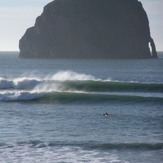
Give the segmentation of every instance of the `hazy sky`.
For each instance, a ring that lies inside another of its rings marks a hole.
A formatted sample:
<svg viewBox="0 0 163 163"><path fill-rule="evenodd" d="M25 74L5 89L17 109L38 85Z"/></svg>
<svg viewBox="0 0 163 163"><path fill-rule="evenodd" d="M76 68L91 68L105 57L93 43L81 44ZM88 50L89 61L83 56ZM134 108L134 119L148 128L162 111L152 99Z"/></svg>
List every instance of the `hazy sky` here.
<svg viewBox="0 0 163 163"><path fill-rule="evenodd" d="M25 33L26 29L34 25L36 17L40 15L43 11L43 7L48 3L52 1L53 0L0 0L0 51L17 51L19 50L18 45L19 44L19 40L23 35ZM163 16L163 0L139 0L142 2L145 9L148 15L150 23L151 33L151 34L154 39L156 44L157 50L161 51L162 50L163 52L163 20L162 22Z"/></svg>

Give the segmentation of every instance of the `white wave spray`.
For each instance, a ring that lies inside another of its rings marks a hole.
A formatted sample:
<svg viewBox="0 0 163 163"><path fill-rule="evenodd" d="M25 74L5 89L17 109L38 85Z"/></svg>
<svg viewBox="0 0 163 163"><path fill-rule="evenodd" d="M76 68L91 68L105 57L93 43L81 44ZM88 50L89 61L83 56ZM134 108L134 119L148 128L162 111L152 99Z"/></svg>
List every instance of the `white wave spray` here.
<svg viewBox="0 0 163 163"><path fill-rule="evenodd" d="M70 89L66 88L64 84L62 83L65 81L84 81L88 80L97 81L101 81L103 80L93 77L95 76L85 74L81 74L71 71L60 71L52 75L47 75L44 77L34 76L28 75L20 77L14 78L0 78L0 100L3 101L23 100L31 100L42 96L47 93L57 91L61 92L62 91L70 91Z"/></svg>

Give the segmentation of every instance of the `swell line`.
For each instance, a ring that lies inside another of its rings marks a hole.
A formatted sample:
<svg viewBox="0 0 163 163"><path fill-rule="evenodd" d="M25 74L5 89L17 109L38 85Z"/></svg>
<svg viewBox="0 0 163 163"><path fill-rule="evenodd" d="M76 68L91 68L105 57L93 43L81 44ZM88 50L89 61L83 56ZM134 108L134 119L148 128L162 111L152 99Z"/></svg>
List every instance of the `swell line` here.
<svg viewBox="0 0 163 163"><path fill-rule="evenodd" d="M67 89L73 89L81 91L81 90L86 91L102 91L102 92L106 91L110 91L129 92L133 92L131 91L137 92L141 91L146 92L163 92L163 84L149 83L151 84L146 83L142 83L126 82L122 82L104 81L96 81L90 80L92 81L86 80L88 81L66 81L62 83L65 87Z"/></svg>
<svg viewBox="0 0 163 163"><path fill-rule="evenodd" d="M94 101L96 102L101 101L99 102L106 101L126 101L143 102L153 102L151 101L159 102L163 102L163 98L159 97L147 97L139 96L121 95L115 95L99 94L83 93L65 92L51 92L53 93L49 93L41 97L39 97L36 99L34 99L34 100L42 102L62 102L81 101Z"/></svg>
<svg viewBox="0 0 163 163"><path fill-rule="evenodd" d="M161 96L142 96L141 94L135 95L137 94L129 94L121 93L123 94L113 92L108 94L96 92L89 92L69 91L60 91L44 92L24 91L12 91L7 92L5 91L0 93L0 101L28 101L47 102L71 102L77 101L80 102L87 101L87 102L91 101L95 102L110 101L124 101L143 102L163 102L163 97Z"/></svg>
<svg viewBox="0 0 163 163"><path fill-rule="evenodd" d="M28 145L30 148L43 148L48 147L65 146L76 146L90 149L118 149L116 150L125 149L140 149L157 150L162 150L163 148L163 143L106 143L88 142L66 142L62 141L52 142L44 142L35 140L31 140L31 141L18 142L10 144L6 143L0 144L0 147L4 147L11 148L15 147L24 146Z"/></svg>
<svg viewBox="0 0 163 163"><path fill-rule="evenodd" d="M99 144L92 146L92 148L105 149L145 149L156 150L163 149L163 143L150 144L148 143L123 143L115 144L111 144L107 143L109 144Z"/></svg>

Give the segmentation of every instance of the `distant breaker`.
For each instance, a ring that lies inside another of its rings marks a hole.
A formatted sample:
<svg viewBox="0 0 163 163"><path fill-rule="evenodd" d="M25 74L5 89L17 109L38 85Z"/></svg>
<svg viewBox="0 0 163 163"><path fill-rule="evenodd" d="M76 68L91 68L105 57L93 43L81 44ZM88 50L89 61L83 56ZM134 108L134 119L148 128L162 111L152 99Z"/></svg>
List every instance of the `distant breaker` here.
<svg viewBox="0 0 163 163"><path fill-rule="evenodd" d="M157 58L157 54L154 42L150 34L149 21L146 13L141 4L138 0L55 0L45 6L42 14L36 20L34 27L29 28L19 42L20 53L19 57L44 58L123 58Z"/></svg>

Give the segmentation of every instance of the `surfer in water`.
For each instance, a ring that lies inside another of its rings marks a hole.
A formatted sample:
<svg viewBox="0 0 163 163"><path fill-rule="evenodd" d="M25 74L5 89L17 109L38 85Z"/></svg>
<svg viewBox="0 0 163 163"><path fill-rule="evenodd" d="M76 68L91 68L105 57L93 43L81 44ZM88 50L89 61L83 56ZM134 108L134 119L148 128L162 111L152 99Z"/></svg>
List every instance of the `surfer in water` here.
<svg viewBox="0 0 163 163"><path fill-rule="evenodd" d="M107 112L102 115L104 116L109 116L109 114Z"/></svg>

